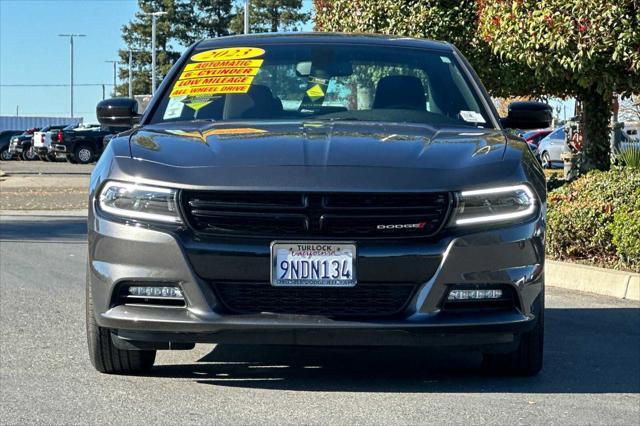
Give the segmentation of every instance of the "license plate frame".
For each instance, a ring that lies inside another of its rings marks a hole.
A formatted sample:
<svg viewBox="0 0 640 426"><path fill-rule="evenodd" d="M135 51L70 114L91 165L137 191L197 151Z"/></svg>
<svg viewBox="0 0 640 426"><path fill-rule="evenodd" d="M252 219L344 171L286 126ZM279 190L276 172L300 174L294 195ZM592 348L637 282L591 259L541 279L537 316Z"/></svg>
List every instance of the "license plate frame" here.
<svg viewBox="0 0 640 426"><path fill-rule="evenodd" d="M273 241L270 246L270 282L273 287L284 287L335 288L354 287L357 283L357 270L356 266L357 252L356 242L348 241ZM339 247L342 252L350 251L351 255L351 268L350 272L352 279L317 280L308 279L280 279L277 274L278 266L278 249L288 249L292 246L297 246L300 245L316 246L329 245L335 248Z"/></svg>

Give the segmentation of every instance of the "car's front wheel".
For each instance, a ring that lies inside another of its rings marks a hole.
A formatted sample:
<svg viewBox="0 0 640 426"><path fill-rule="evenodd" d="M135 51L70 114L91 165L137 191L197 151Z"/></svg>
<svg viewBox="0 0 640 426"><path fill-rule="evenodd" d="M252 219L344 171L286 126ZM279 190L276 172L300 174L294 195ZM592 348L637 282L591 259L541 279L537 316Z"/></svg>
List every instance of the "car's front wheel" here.
<svg viewBox="0 0 640 426"><path fill-rule="evenodd" d="M95 321L93 302L91 292L91 287L87 272L86 311L86 329L90 359L94 368L100 372L110 374L127 374L132 375L145 373L151 369L154 363L156 354L156 350L121 350L114 345L111 338L111 330L98 326Z"/></svg>
<svg viewBox="0 0 640 426"><path fill-rule="evenodd" d="M544 331L544 307L542 307L540 315L534 328L530 331L521 335L518 347L514 352L503 354L484 354L483 359L484 367L493 372L518 376L534 376L542 369L543 363Z"/></svg>
<svg viewBox="0 0 640 426"><path fill-rule="evenodd" d="M79 164L89 164L93 160L94 156L94 150L91 146L83 144L78 146L74 152L74 156L76 160Z"/></svg>
<svg viewBox="0 0 640 426"><path fill-rule="evenodd" d="M8 161L12 159L13 157L13 155L9 152L8 148L6 148L0 151L0 160L4 161Z"/></svg>
<svg viewBox="0 0 640 426"><path fill-rule="evenodd" d="M38 159L38 157L33 148L29 148L28 150L24 150L21 155L22 160L27 161L33 161Z"/></svg>
<svg viewBox="0 0 640 426"><path fill-rule="evenodd" d="M542 167L545 168L551 168L552 164L551 157L550 159L550 154L546 151L542 153L541 158Z"/></svg>

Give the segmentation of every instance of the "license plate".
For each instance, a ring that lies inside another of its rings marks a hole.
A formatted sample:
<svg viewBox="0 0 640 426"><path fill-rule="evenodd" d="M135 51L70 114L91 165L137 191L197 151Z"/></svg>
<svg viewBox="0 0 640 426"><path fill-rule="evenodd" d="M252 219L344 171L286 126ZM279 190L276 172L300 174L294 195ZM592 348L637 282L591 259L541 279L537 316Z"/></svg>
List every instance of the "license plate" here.
<svg viewBox="0 0 640 426"><path fill-rule="evenodd" d="M356 246L352 243L315 242L274 242L271 246L271 282L273 286L320 287L351 287L357 284L354 260L356 256Z"/></svg>

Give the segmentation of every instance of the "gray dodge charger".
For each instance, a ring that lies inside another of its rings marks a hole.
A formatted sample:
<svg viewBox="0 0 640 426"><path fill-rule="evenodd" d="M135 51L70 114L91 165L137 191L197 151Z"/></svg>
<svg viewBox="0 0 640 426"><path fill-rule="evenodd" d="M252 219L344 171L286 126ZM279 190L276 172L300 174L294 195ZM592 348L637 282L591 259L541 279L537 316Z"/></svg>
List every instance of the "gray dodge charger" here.
<svg viewBox="0 0 640 426"><path fill-rule="evenodd" d="M510 137L505 129L548 128L552 113L548 105L532 102L511 103L507 117L500 118L481 82L461 53L451 44L399 37L329 34L239 36L200 41L188 49L171 69L142 115L134 99L116 98L101 101L96 110L103 127L131 129L113 137L95 168L90 182L86 318L89 354L95 368L104 373L137 374L151 370L157 350L186 350L198 343L314 345L359 345L436 346L481 351L487 369L502 373L534 375L542 368L544 313L544 252L546 193L544 173L525 142Z"/></svg>

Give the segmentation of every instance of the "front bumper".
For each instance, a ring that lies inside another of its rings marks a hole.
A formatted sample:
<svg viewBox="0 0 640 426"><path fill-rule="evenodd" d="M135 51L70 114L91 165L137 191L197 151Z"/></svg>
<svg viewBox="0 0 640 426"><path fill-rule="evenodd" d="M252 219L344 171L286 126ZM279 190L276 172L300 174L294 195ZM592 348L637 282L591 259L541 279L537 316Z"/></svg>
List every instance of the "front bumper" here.
<svg viewBox="0 0 640 426"><path fill-rule="evenodd" d="M210 282L216 277L249 276L259 278L269 275L269 241L243 240L204 242L186 233L156 230L109 221L91 214L89 224L89 281L98 325L113 330L114 340L141 348L141 343L176 342L371 345L458 345L502 349L512 348L517 342L519 335L535 326L543 302L544 222L542 216L531 222L497 229L446 234L438 240L422 241L363 241L358 244L358 264L362 273L372 276L376 265L383 264L389 278L393 276L393 263L413 259L415 269L420 269L418 262L436 261L433 269L423 280L400 316L392 319L340 320L314 315L262 314L244 315L224 313ZM451 284L504 285L512 287L517 297L517 307L512 309L447 312L442 309L442 303ZM114 293L122 281L179 283L187 303L185 308L114 304Z"/></svg>

